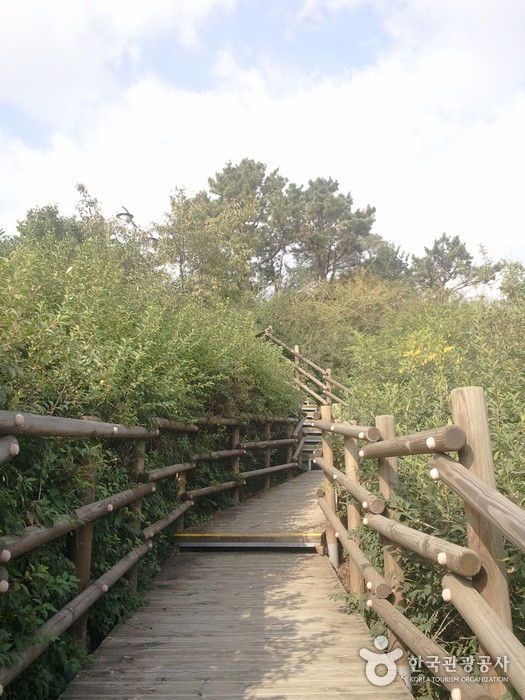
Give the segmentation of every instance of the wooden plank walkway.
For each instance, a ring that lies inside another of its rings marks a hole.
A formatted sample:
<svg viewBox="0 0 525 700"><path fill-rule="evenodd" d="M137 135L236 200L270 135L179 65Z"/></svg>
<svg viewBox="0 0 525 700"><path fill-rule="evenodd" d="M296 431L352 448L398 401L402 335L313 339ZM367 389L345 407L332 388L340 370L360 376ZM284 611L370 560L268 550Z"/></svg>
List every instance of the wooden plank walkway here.
<svg viewBox="0 0 525 700"><path fill-rule="evenodd" d="M308 472L282 484L229 510L217 514L210 520L197 527L189 528L175 538L176 542L193 546L275 547L284 547L321 546L321 540L325 527L323 514L315 502L315 491L323 484L323 473L319 470Z"/></svg>
<svg viewBox="0 0 525 700"><path fill-rule="evenodd" d="M377 700L407 700L413 698L400 679L385 687L374 686L365 677L365 662L358 654L363 646L377 653L362 617L343 613L343 599L333 599L344 591L327 559L309 551L263 550L255 551L191 551L170 558L157 577L148 596L149 604L113 630L95 653L92 666L83 671L61 696L63 700L169 698L239 700L302 700L342 698L366 698ZM311 496L312 487L320 481L320 474L314 472L297 478L234 510L250 512L250 521L263 527L264 511L270 512L278 492L293 487L310 490L309 525L314 526L318 508ZM293 514L285 510L266 521L276 530L276 522L293 531ZM224 526L223 513L216 520ZM228 529L234 526L232 521L227 521ZM260 517L252 510L258 506Z"/></svg>

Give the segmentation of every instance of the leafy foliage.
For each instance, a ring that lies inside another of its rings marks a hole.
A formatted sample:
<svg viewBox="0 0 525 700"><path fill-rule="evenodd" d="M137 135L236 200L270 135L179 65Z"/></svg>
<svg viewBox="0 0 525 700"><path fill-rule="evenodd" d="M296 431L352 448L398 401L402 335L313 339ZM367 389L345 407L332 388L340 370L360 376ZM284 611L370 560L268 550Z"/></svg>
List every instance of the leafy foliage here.
<svg viewBox="0 0 525 700"><path fill-rule="evenodd" d="M422 258L411 257L372 231L375 209L353 210L353 199L331 178L316 178L301 188L261 163L246 159L237 165L231 163L209 180L209 190L189 198L182 189L174 192L165 221L157 226L158 244L140 229L104 219L97 201L81 186L77 217L62 217L55 205L31 210L19 227L19 238L0 237L0 408L76 418L89 416L130 425L146 424L156 415L188 421L199 415L284 414L295 410L298 398L292 390L292 367L278 349L255 338L258 329L272 324L276 335L321 362L349 387L347 409L339 415L367 425L377 414L392 413L402 434L450 422L449 393L454 386L481 384L487 392L498 488L524 506L522 457L524 445L524 269L518 263L476 265L459 237L441 236ZM94 468L97 473L97 499L130 487L130 447L105 442L27 439L20 454L0 471L0 533L19 534L28 524L47 525L80 505ZM42 622L74 595L77 583L69 559L72 537L65 537L9 563L10 595L1 597L0 663L31 640ZM401 492L391 504L406 524L423 523L428 532L464 544L464 522L459 501L427 478L424 460L409 458L400 461ZM460 620L436 605L441 571L408 554L405 563L408 616L456 654L473 648L472 637ZM83 656L66 635L5 692L8 698L54 698ZM131 508L124 508L96 523L92 577L99 576L138 543ZM202 430L198 438L164 436L146 450L147 469L187 460L193 452L225 447L226 432ZM92 609L88 630L93 644L141 600L141 593L131 600L129 582L123 578ZM509 544L506 558L517 635L525 635L525 568L522 554ZM166 518L181 483L170 479L143 503L144 523ZM503 298L495 301L457 296L450 291L492 280L501 270ZM157 537L155 553L141 560L141 586L147 586L168 550L173 526ZM210 460L188 476L188 486L197 488L222 481L221 465ZM220 494L188 512L188 522L230 504L230 495ZM381 547L376 535L365 528L360 534L372 560L380 561ZM362 480L371 487L377 487L373 464L363 461Z"/></svg>
<svg viewBox="0 0 525 700"><path fill-rule="evenodd" d="M457 235L452 238L444 233L440 238L435 240L432 248L425 247L425 256L420 258L412 256L412 273L417 283L424 287L436 290L453 289L459 289L492 280L502 267L500 263L494 265L487 260L483 266L475 266L471 255Z"/></svg>
<svg viewBox="0 0 525 700"><path fill-rule="evenodd" d="M20 226L20 238L1 248L0 327L0 409L78 418L91 417L126 425L146 424L158 416L190 421L200 415L287 414L298 406L292 387L293 373L276 348L256 338L257 327L250 311L237 309L226 294L215 299L210 272L205 270L210 293L190 295L178 289L169 273L161 267L140 231L123 231L120 224L104 221L94 200L84 191L78 218L62 218L54 206L32 211ZM108 441L20 438L21 452L0 471L0 535L19 534L29 525L49 526L81 505L93 469L97 472L96 499L130 488L131 445ZM77 583L69 556L75 533L8 562L10 593L0 597L1 628L0 661L34 641L39 626L76 595ZM5 690L6 698L55 698L84 654L66 637ZM95 523L91 578L98 578L140 542L134 529L132 508L126 507ZM142 591L132 599L128 581L123 578L93 606L87 626L92 646L142 600ZM147 469L187 460L197 447L187 437L168 437L147 446ZM179 486L175 480L159 483L156 494L143 501L143 523L164 519L172 509ZM157 571L160 559L168 553L172 526L155 538L155 551L141 560L141 591ZM207 484L224 480L224 465L209 464L198 477ZM230 443L214 445L215 436L203 434L199 448L204 451ZM228 497L222 497L200 510L222 507ZM223 211L220 226L227 231L232 223Z"/></svg>
<svg viewBox="0 0 525 700"><path fill-rule="evenodd" d="M457 386L483 386L487 402L498 489L521 507L525 507L525 475L522 464L525 445L525 403L524 349L525 309L521 292L521 269L514 266L508 272L505 298L490 301L482 297L467 299L449 292L441 295L422 294L402 281L386 282L369 274L354 274L350 280L301 290L301 294L281 293L261 310L261 323L273 323L273 332L289 344L299 343L301 352L333 370L333 374L349 388L346 397L349 406L337 409L339 417L365 425L374 425L375 415L394 414L398 434L408 434L451 423L449 393ZM407 525L461 545L467 545L465 519L461 501L442 484L428 479L427 457L407 457L399 460L400 492L390 503L397 517ZM477 642L458 614L440 602L442 570L403 549L408 618L457 657L477 652ZM506 562L515 634L525 642L525 556L509 542L505 542ZM358 532L367 554L380 570L383 565L378 535L366 527ZM362 460L359 479L376 494L379 487L375 460ZM431 683L421 697L439 697L438 687Z"/></svg>

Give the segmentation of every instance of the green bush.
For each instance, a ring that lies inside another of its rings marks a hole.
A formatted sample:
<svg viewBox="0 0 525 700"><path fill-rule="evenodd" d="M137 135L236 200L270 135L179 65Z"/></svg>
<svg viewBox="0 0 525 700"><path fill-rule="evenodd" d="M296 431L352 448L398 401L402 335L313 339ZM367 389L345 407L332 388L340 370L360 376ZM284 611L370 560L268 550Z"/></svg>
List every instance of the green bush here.
<svg viewBox="0 0 525 700"><path fill-rule="evenodd" d="M228 300L187 296L177 291L167 271L156 267L155 258L140 238L126 239L95 212L78 219L62 219L53 207L32 212L20 228L21 238L0 246L0 409L76 418L89 417L129 425L147 425L157 416L189 421L201 415L286 415L297 410L297 399L293 391L293 374L278 349L256 338L257 327L250 312L239 310ZM0 535L20 534L27 525L49 525L82 504L82 496L94 466L97 473L96 499L131 487L129 472L132 446L124 442L49 438L20 438L21 452L0 470ZM74 533L9 562L10 592L0 598L0 663L6 663L8 655L34 642L40 625L75 595L77 582L69 556ZM88 627L91 650L119 619L127 615L143 600L142 592L158 570L160 560L169 552L173 525L155 538L155 551L142 559L139 593L131 598L127 579L120 580L91 610ZM83 657L66 635L5 690L6 698L54 698ZM140 542L133 528L131 508L123 508L95 523L91 579L99 577ZM229 447L231 438L225 431L203 431L196 442L192 437L164 435L146 446L146 469L186 461L195 451ZM145 525L163 518L172 510L178 484L173 480L158 483L157 493L143 500L143 521ZM229 465L208 463L193 477L196 486L223 481ZM226 495L198 508L198 516L229 503Z"/></svg>
<svg viewBox="0 0 525 700"><path fill-rule="evenodd" d="M525 447L525 345L523 341L525 307L523 294L494 300L441 294L436 296L418 294L403 284L382 281L370 275L357 274L347 281L279 295L259 311L261 323L273 325L274 334L290 344L299 343L302 352L324 366L332 368L334 376L348 386L347 407L334 409L340 417L365 425L372 425L376 415L389 414L395 417L397 434L403 435L451 423L450 390L462 386L482 386L486 396L498 490L525 508L525 471L522 464ZM445 487L428 479L427 457L399 459L400 494L391 500L397 517L406 524L459 544L467 545L465 519L461 501ZM403 550L408 617L452 653L462 656L477 649L471 632L451 607L443 606L440 599L442 570ZM504 542L515 633L525 643L525 557L510 542ZM365 528L359 533L370 557L382 568L382 558L377 535ZM361 461L361 480L373 491L378 492L376 460Z"/></svg>

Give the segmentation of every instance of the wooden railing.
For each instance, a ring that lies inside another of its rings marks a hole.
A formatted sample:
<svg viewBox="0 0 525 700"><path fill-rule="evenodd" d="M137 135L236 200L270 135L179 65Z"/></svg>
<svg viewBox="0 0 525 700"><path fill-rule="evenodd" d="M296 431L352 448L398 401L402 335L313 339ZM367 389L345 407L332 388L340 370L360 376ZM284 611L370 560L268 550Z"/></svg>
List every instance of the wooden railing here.
<svg viewBox="0 0 525 700"><path fill-rule="evenodd" d="M346 400L340 395L349 390L346 386L331 376L331 369L322 367L307 357L300 353L298 344L292 348L274 335L271 326L260 334L283 349L294 366L295 370L295 384L302 391L315 400L318 405L329 405L333 403L337 404L346 405Z"/></svg>
<svg viewBox="0 0 525 700"><path fill-rule="evenodd" d="M496 489L487 415L483 390L478 387L464 387L451 392L453 424L406 436L396 436L393 416L376 416L375 426L363 427L333 420L330 406L325 404L313 422L322 432L322 449L317 452L316 463L325 473L324 493L319 493L318 503L325 515L328 552L334 567L338 564L338 541L350 559L350 591L358 597L366 590L369 596L367 604L389 626L389 649L402 649L397 671L410 683L409 650L424 662L455 700L484 697L500 697L512 688L525 698L525 649L513 632L503 547L503 536L525 552L525 512ZM485 657L481 682L473 679L472 669L457 666L451 671L451 654L417 628L403 613L405 602L403 567L403 547L443 567L442 598L445 603L452 603L479 641L480 658ZM397 522L390 502L398 490L398 457L431 454L427 472L430 479L443 482L463 500L468 547L464 547ZM383 571L379 571L366 557L355 534L361 523L380 534L383 547ZM359 459L377 459L378 494L372 493L359 484ZM344 468L334 466L332 440L336 435L343 439ZM346 526L337 514L336 493L340 495L339 508L344 506L343 494L350 496L346 505ZM450 456L449 452L457 453L458 461ZM360 448L357 440L367 441Z"/></svg>
<svg viewBox="0 0 525 700"><path fill-rule="evenodd" d="M296 418L282 417L243 416L239 418L207 417L188 423L161 418L155 420L153 428L125 426L91 420L81 420L4 411L0 411L0 467L23 450L26 436L96 439L131 441L135 447L129 469L130 488L95 501L96 469L89 470L89 486L84 493L84 505L69 513L64 513L50 526L31 525L18 535L0 534L0 594L9 595L9 561L76 530L71 556L79 580L78 593L70 602L50 618L35 633L35 642L20 652L12 653L6 667L0 669L0 693L49 647L56 638L70 628L74 638L81 646L86 644L87 611L120 579L126 574L132 594L136 591L140 560L152 549L155 536L173 523L176 533L184 527L184 515L198 498L226 491L232 492L234 502L239 503L240 488L249 478L264 477L263 488L270 488L272 474L283 471L290 477L297 464L294 448L299 440L301 425ZM91 581L93 528L96 521L109 516L124 506L130 506L134 531L143 543L135 547L95 581ZM154 450L159 434L173 432L191 434L198 433L204 426L231 427L230 444L224 449L195 454L187 461L147 471L145 467L147 447ZM178 479L178 496L168 516L156 522L143 523L142 500L154 493L161 479ZM199 467L200 462L226 460L227 480L223 483L186 491L186 475ZM241 458L248 450L263 451L262 467L241 472ZM241 440L241 429L245 432L254 425L264 429L265 440ZM286 447L286 458L282 463L271 466L272 449ZM281 424L286 428L287 438L271 439L272 426Z"/></svg>

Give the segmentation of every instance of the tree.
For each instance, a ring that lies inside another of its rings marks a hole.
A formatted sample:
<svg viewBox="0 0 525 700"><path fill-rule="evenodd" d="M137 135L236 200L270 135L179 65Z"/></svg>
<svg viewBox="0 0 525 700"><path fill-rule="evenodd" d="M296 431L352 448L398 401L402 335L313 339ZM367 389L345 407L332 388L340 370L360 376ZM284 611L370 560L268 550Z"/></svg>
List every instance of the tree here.
<svg viewBox="0 0 525 700"><path fill-rule="evenodd" d="M212 277L224 291L228 278L232 284L232 290L251 289L278 291L285 282L301 283L312 278L317 281L331 280L347 274L368 259L367 247L375 211L372 207L353 212L351 195L339 193L337 180L320 178L310 182L306 190L288 181L277 169L268 173L266 164L245 158L238 165L228 164L209 181L209 192L201 192L189 199L182 190L177 190L171 198L171 209L164 224L159 227L159 254L162 262L171 265L181 288Z"/></svg>
<svg viewBox="0 0 525 700"><path fill-rule="evenodd" d="M318 178L309 181L308 187L301 195L302 212L301 237L295 247L294 254L297 265L308 275L317 281L332 280L355 269L360 263L366 239L369 236L374 219L375 209L369 206L364 210L352 211L353 200L350 194L338 193L339 183L331 178Z"/></svg>
<svg viewBox="0 0 525 700"><path fill-rule="evenodd" d="M237 165L228 162L223 170L208 180L210 191L215 198L211 200L214 213L235 202L239 210L247 213L244 225L239 233L243 244L254 253L251 263L253 281L263 285L273 285L275 289L281 286L286 271L285 262L286 256L298 236L300 217L300 188L291 183L276 170L266 173L267 167L264 163L245 158Z"/></svg>
<svg viewBox="0 0 525 700"><path fill-rule="evenodd" d="M364 253L363 266L368 271L385 280L399 280L404 279L409 275L408 254L401 250L401 246L396 246L392 243L384 240L381 236L372 233L368 238L367 245Z"/></svg>
<svg viewBox="0 0 525 700"><path fill-rule="evenodd" d="M226 296L235 295L250 288L251 269L250 264L253 253L243 232L247 217L254 217L254 204L239 207L234 200L216 208L206 192L202 191L190 199L184 191L178 188L170 198L171 207L165 218L165 223L156 227L158 235L157 261L168 268L176 285L183 291L204 290Z"/></svg>
<svg viewBox="0 0 525 700"><path fill-rule="evenodd" d="M65 217L60 214L56 205L44 205L46 206L34 208L28 211L25 220L18 222L17 229L20 235L21 241L28 240L36 241L51 238L57 240L69 240L73 243L80 243L84 238L84 234L81 226L75 217Z"/></svg>
<svg viewBox="0 0 525 700"><path fill-rule="evenodd" d="M452 238L444 233L441 237L435 240L432 248L424 247L425 255L420 258L412 256L411 270L416 281L421 287L436 290L457 290L480 283L485 283L493 279L496 273L501 267L500 263L493 264L486 260L482 266L474 266L472 256L457 235Z"/></svg>
<svg viewBox="0 0 525 700"><path fill-rule="evenodd" d="M500 286L502 294L508 302L523 302L525 299L525 266L517 261L505 261L503 269L503 278Z"/></svg>
<svg viewBox="0 0 525 700"><path fill-rule="evenodd" d="M195 222L193 219L192 200L188 198L184 190L178 187L170 197L170 211L166 213L164 224L157 224L156 229L158 236L157 255L160 263L169 266L183 291L185 288L187 279L192 273L192 266L190 262L192 255L190 248L192 241L191 233L195 226Z"/></svg>

